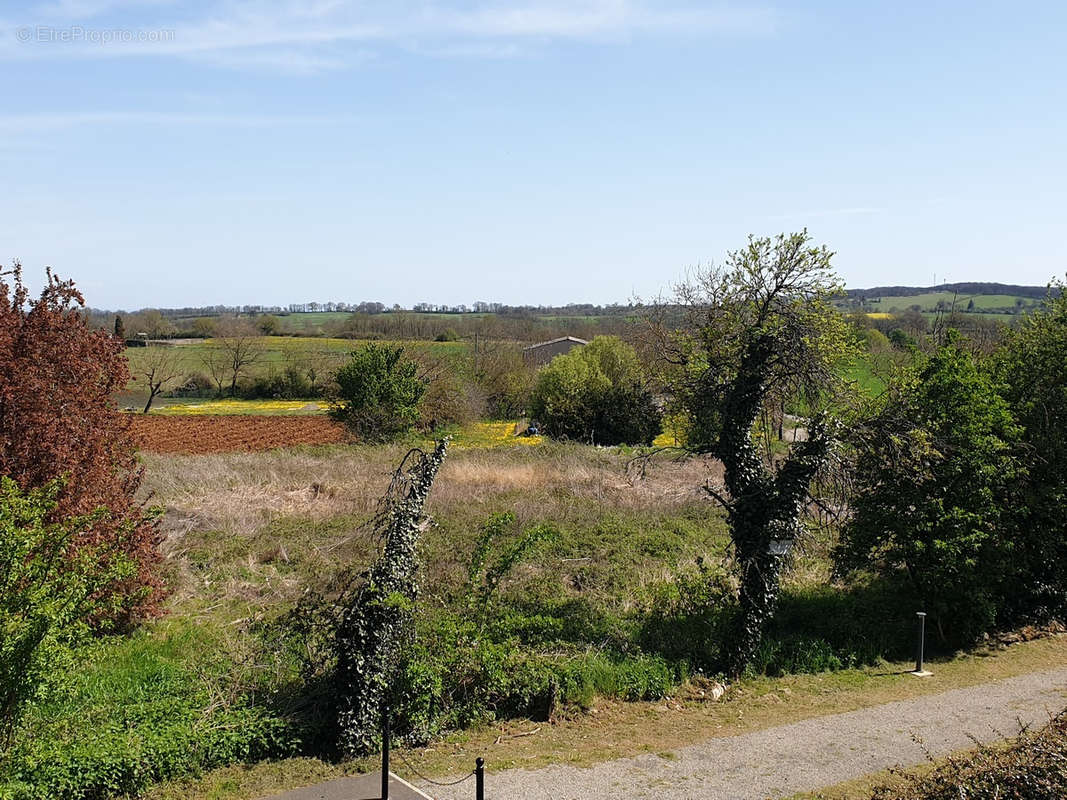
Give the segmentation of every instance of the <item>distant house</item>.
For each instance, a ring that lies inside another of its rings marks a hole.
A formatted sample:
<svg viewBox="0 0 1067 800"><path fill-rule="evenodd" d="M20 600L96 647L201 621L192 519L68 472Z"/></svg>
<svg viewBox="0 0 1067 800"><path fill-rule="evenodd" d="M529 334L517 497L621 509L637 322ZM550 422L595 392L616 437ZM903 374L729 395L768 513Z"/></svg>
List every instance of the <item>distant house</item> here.
<svg viewBox="0 0 1067 800"><path fill-rule="evenodd" d="M539 366L549 363L554 357L568 352L574 348L588 344L586 340L570 336L566 336L552 340L524 347L523 354L526 363Z"/></svg>

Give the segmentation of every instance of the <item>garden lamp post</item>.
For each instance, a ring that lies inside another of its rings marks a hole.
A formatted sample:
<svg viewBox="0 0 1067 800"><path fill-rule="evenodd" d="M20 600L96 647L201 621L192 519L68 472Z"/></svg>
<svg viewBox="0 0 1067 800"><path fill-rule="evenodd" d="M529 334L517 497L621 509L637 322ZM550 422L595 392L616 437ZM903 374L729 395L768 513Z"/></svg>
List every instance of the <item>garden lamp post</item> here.
<svg viewBox="0 0 1067 800"><path fill-rule="evenodd" d="M918 623L918 630L916 656L916 665L915 670L909 673L917 677L926 677L932 675L932 673L924 669L925 619L927 615L925 611L917 611Z"/></svg>

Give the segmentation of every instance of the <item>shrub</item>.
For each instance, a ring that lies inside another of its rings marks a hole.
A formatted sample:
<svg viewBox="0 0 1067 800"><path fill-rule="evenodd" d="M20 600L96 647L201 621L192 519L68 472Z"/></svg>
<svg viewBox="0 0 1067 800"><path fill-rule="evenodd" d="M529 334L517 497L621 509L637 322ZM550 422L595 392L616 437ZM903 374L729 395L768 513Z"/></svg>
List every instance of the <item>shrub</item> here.
<svg viewBox="0 0 1067 800"><path fill-rule="evenodd" d="M872 558L886 570L905 569L917 593L942 631L963 642L993 626L1002 602L1013 590L1010 521L1005 513L1021 469L1013 448L1019 433L1005 401L971 354L953 337L920 369L911 371L870 424L869 440L874 444L859 457L853 517L845 527L836 558L839 568L848 570L866 566Z"/></svg>
<svg viewBox="0 0 1067 800"><path fill-rule="evenodd" d="M644 385L638 360L634 349L616 337L596 337L587 345L557 357L539 373L531 398L530 415L540 423L547 435L606 445L629 444L650 444L661 430L662 416L651 393Z"/></svg>
<svg viewBox="0 0 1067 800"><path fill-rule="evenodd" d="M62 281L50 273L38 300L31 301L16 262L10 284L0 274L0 474L10 476L23 491L48 486L57 477L66 476L54 513L56 519L88 515L102 507L109 512L78 533L71 555L81 546L127 558L137 565L136 574L105 589L119 602L107 604L116 620L125 620L153 612L162 594L158 568L157 530L153 519L135 499L143 475L128 431L129 419L116 408L112 395L125 388L130 379L122 342L105 331L92 331L80 311L84 300L71 281Z"/></svg>
<svg viewBox="0 0 1067 800"><path fill-rule="evenodd" d="M304 372L294 367L290 366L280 373L275 373L240 382L237 386L237 395L245 399L303 399L317 396L318 392Z"/></svg>
<svg viewBox="0 0 1067 800"><path fill-rule="evenodd" d="M878 787L872 795L872 800L1000 800L1008 798L1024 798L1028 800L1059 800L1067 795L1067 713L1060 713L1041 732L1026 732L1008 748L980 744L974 753L952 757L925 776L907 776L899 785Z"/></svg>
<svg viewBox="0 0 1067 800"><path fill-rule="evenodd" d="M435 336L434 341L439 342L454 342L459 341L461 337L459 335L453 328L449 328Z"/></svg>
<svg viewBox="0 0 1067 800"><path fill-rule="evenodd" d="M418 418L419 405L426 390L426 383L418 375L418 365L403 356L403 347L391 347L372 343L352 352L348 362L336 372L337 396L330 414L360 437L369 441L389 440L410 430Z"/></svg>
<svg viewBox="0 0 1067 800"><path fill-rule="evenodd" d="M1060 286L1060 294L1050 293L1044 307L1035 311L1010 333L995 359L996 373L1003 385L1003 393L1022 428L1022 438L1026 447L1027 474L1021 485L1020 500L1011 510L1015 523L1013 559L1021 573L1009 598L1016 613L1039 616L1061 614L1067 602L1067 519L1063 511L1067 506L1067 399L1067 296Z"/></svg>
<svg viewBox="0 0 1067 800"><path fill-rule="evenodd" d="M432 430L442 425L456 424L461 425L474 421L479 417L483 404L474 386L452 371L446 371L437 375L428 385L419 407L420 422L428 429Z"/></svg>
<svg viewBox="0 0 1067 800"><path fill-rule="evenodd" d="M99 588L129 575L135 565L92 546L84 546L72 553L72 541L103 516L103 512L80 518L49 522L63 485L57 481L43 488L23 493L11 479L0 475L0 751L6 749L15 726L26 704L34 698L46 673L56 666L57 650L86 634L90 618L95 614L106 616L107 609L95 600Z"/></svg>
<svg viewBox="0 0 1067 800"><path fill-rule="evenodd" d="M511 511L491 515L483 525L481 534L475 546L468 569L468 604L474 611L479 620L484 623L495 594L502 581L524 560L528 558L541 546L559 540L559 531L544 523L527 529L508 547L492 559L494 547L515 524L515 516Z"/></svg>
<svg viewBox="0 0 1067 800"><path fill-rule="evenodd" d="M696 563L697 570L682 572L670 580L654 588L649 612L642 626L640 640L643 647L672 658L687 660L703 669L717 670L723 667L723 645L728 633L728 626L736 610L735 590L724 570L712 567L701 557Z"/></svg>
<svg viewBox="0 0 1067 800"><path fill-rule="evenodd" d="M534 371L523 359L521 352L517 347L497 342L488 343L477 344L472 357L472 368L474 379L484 398L485 410L491 419L513 419L526 413L534 378Z"/></svg>
<svg viewBox="0 0 1067 800"><path fill-rule="evenodd" d="M194 372L186 375L182 380L178 387L171 392L176 396L185 397L206 397L215 394L215 385L209 376L201 372Z"/></svg>
<svg viewBox="0 0 1067 800"><path fill-rule="evenodd" d="M0 765L0 797L21 800L82 800L92 798L140 796L151 784L195 775L218 766L296 754L303 733L276 704L275 686L262 682L257 666L235 664L223 640L207 629L190 625L166 627L125 637L103 638L65 655L63 670L53 670L44 692L29 711L9 753Z"/></svg>

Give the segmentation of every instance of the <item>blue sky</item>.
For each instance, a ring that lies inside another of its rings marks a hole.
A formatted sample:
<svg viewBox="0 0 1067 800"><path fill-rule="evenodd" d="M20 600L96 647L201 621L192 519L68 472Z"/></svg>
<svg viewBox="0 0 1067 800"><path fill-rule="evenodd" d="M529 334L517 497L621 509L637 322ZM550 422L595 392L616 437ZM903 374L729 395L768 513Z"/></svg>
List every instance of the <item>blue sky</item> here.
<svg viewBox="0 0 1067 800"><path fill-rule="evenodd" d="M719 259L749 235L803 229L838 252L834 263L849 286L979 280L1042 284L1067 270L1067 3L951 2L696 3L685 0L433 0L269 2L134 0L57 0L40 5L0 2L0 260L20 259L32 276L48 265L77 280L92 306L115 308L320 300L453 303L492 300L513 303L613 302L654 295L695 265Z"/></svg>

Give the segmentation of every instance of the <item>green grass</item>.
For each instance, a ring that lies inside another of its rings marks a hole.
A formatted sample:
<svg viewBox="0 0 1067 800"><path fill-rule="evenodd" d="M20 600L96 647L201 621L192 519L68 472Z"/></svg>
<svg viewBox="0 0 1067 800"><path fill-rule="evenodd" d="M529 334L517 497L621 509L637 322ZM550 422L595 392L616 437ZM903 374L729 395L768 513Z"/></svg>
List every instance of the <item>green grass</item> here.
<svg viewBox="0 0 1067 800"><path fill-rule="evenodd" d="M313 363L321 373L335 369L343 363L347 354L366 343L359 340L328 338L272 336L259 338L257 342L260 352L255 362L246 369L244 375L249 378L279 373L291 365L303 368ZM205 361L221 351L218 343L214 338L170 345L182 374L208 374ZM460 360L469 350L466 342L397 341L387 343L403 346L409 353L433 359ZM143 366L152 356L151 348L132 347L125 350L135 380Z"/></svg>
<svg viewBox="0 0 1067 800"><path fill-rule="evenodd" d="M314 333L322 330L323 326L338 325L350 316L350 312L301 312L297 313L283 314L276 315L280 323L281 332L304 334Z"/></svg>
<svg viewBox="0 0 1067 800"><path fill-rule="evenodd" d="M844 375L847 380L855 382L856 386L860 393L868 397L874 397L884 392L887 387L886 381L875 372L869 356L856 358L845 370Z"/></svg>
<svg viewBox="0 0 1067 800"><path fill-rule="evenodd" d="M871 309L875 311L890 312L894 309L901 313L916 305L920 306L922 311L935 311L939 303L943 303L948 309L954 306L957 311L964 312L968 310L969 301L973 300L974 304L973 310L978 312L1011 311L1015 309L1017 300L1023 300L1023 309L1029 309L1041 304L1039 299L1009 295L958 295L951 292L928 292L907 296L890 296L869 299Z"/></svg>
<svg viewBox="0 0 1067 800"><path fill-rule="evenodd" d="M300 733L287 722L271 699L268 682L234 650L223 631L186 621L158 622L130 636L106 638L71 653L70 669L54 672L40 700L31 709L0 773L0 796L31 800L138 795L150 785L235 762L295 754Z"/></svg>

